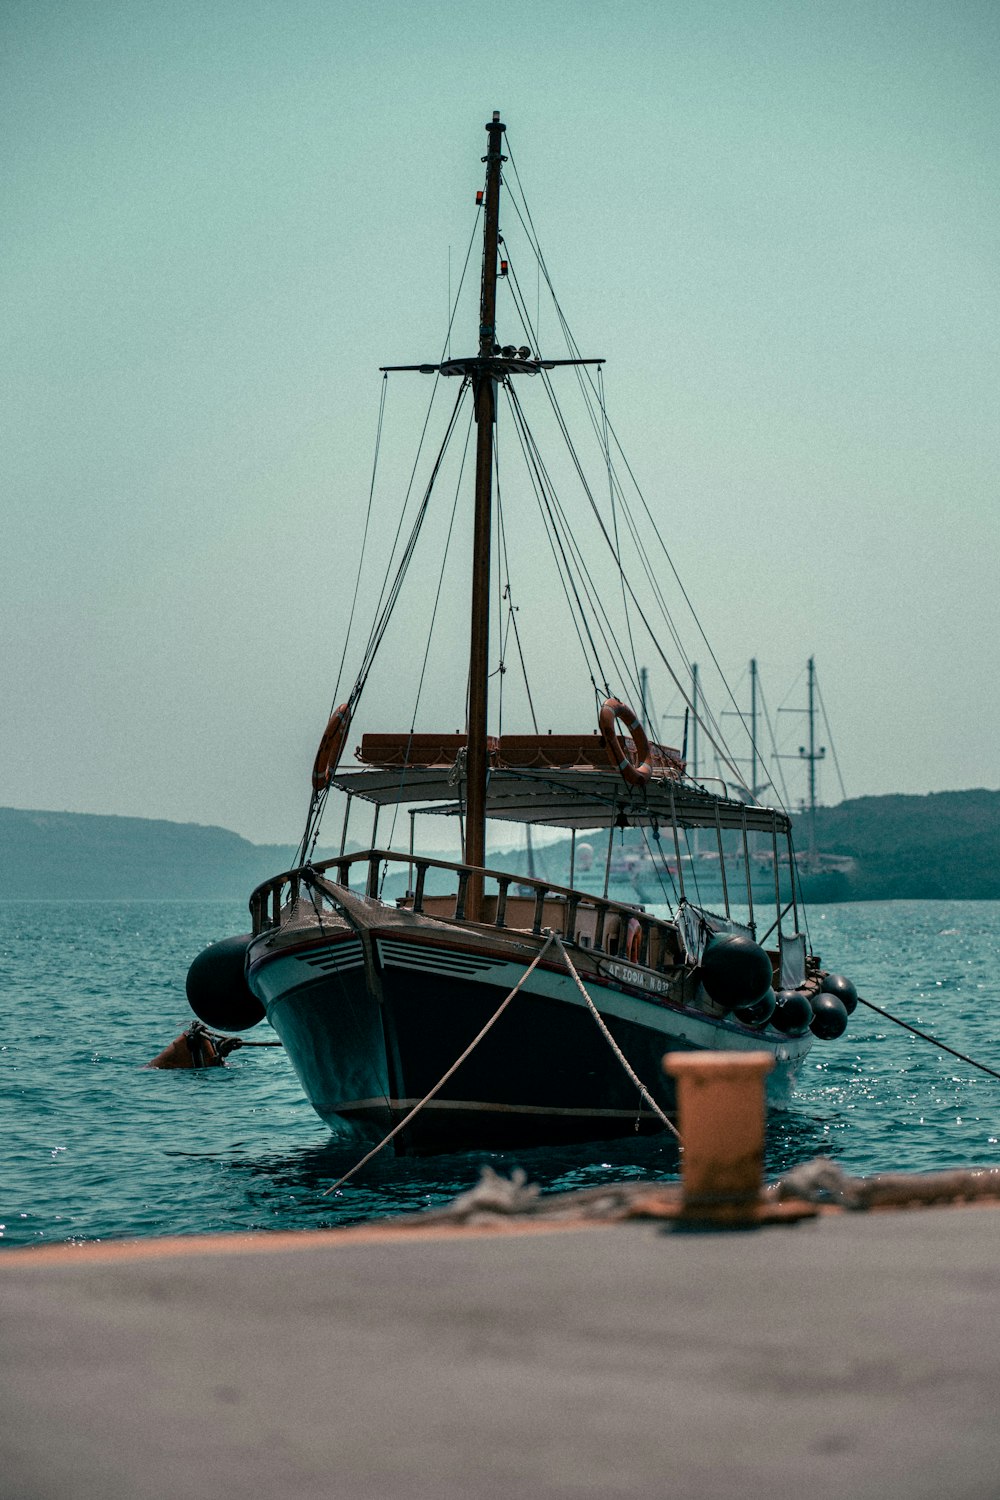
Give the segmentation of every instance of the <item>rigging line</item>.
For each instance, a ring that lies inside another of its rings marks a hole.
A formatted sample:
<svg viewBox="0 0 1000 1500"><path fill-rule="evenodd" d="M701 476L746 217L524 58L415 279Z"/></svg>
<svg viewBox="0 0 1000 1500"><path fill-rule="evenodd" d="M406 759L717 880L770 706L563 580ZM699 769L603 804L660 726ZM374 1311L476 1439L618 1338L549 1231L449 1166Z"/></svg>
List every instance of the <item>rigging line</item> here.
<svg viewBox="0 0 1000 1500"><path fill-rule="evenodd" d="M392 572L393 562L401 534L428 428L433 407L440 384L441 375L435 375L421 434L396 528L396 532L389 550L385 574L376 604L373 620L378 620ZM370 648L376 627L373 622L365 650L365 655Z"/></svg>
<svg viewBox="0 0 1000 1500"><path fill-rule="evenodd" d="M447 352L450 348L450 340L453 326L473 247L475 243L480 220L480 215L477 209L461 275L451 311L441 355L441 362L445 359Z"/></svg>
<svg viewBox="0 0 1000 1500"><path fill-rule="evenodd" d="M776 712L805 712L808 710L798 709L794 709L788 710L787 705L789 700L796 691L806 674L806 668L802 668L795 679L779 705Z"/></svg>
<svg viewBox="0 0 1000 1500"><path fill-rule="evenodd" d="M525 463L556 567L556 574L562 588L587 672L596 689L595 672L598 678L603 675L603 667L578 595L573 574L566 561L561 535L547 499L543 481L536 469L535 457L529 449L525 435L514 421ZM584 640L585 633L591 654Z"/></svg>
<svg viewBox="0 0 1000 1500"><path fill-rule="evenodd" d="M685 842L689 859L689 871L694 883L697 903L701 908L703 904L698 877L697 862L691 842L690 834L691 830L686 825L684 830Z"/></svg>
<svg viewBox="0 0 1000 1500"><path fill-rule="evenodd" d="M511 390L510 401L533 454L533 462L540 476L554 514L558 517L560 534L566 541L580 579L586 584L591 612L605 644L605 648L621 672L623 681L629 680L629 669L617 642L617 634L604 606L600 592L596 587L564 508L559 500L556 488L548 472L537 443L515 392ZM632 685L637 688L637 679Z"/></svg>
<svg viewBox="0 0 1000 1500"><path fill-rule="evenodd" d="M621 504L636 551L668 630L683 660L687 663L687 655L657 580L620 482L615 474L606 435L606 427L599 422L593 395L593 382L589 387L583 383L581 367L574 370L583 400L598 444L608 468L612 514L615 518L616 538L618 543L615 499L616 493ZM509 279L513 282L512 295L526 333L536 344L523 293L520 288L514 267L510 261ZM634 680L633 685L635 691L639 691L640 676L636 657L632 623L626 607L625 618L633 659ZM580 463L575 457L575 449L564 426L564 433L580 473ZM602 393L598 399L602 418L607 419L602 385ZM721 726L716 723L716 733L722 736ZM597 380L602 381L600 368ZM550 389L550 402L554 399ZM616 639L618 632L612 631Z"/></svg>
<svg viewBox="0 0 1000 1500"><path fill-rule="evenodd" d="M511 161L515 179L519 190L530 225L530 229L526 223L517 203L516 198L513 194L509 194L510 199L514 206L523 227L530 246L534 250L537 260L541 266L545 268L547 284L551 293L559 315L562 328L568 345L572 353L579 353L578 347L563 313L547 270L541 250L538 238L537 233L534 229L533 221L524 191L518 175L515 161L511 152ZM586 406L599 441L600 441L600 432L598 428L597 419L593 407L595 399L599 399L595 390L593 378L589 370L584 371L583 367L579 367L576 371L578 382L585 401ZM665 601L660 594L660 602L667 622L672 634L676 636L676 632L670 617L669 611L666 606ZM653 527L662 548L666 550L658 529L652 519L648 512L648 507L646 507L648 519ZM526 328L531 329L530 319L525 306L519 309L524 320ZM638 535L633 526L633 533L636 540L637 549L642 558L645 551L638 539ZM642 497L634 476L629 469L630 476L641 499ZM624 500L624 492L619 483L619 489L623 502L627 504ZM616 437L615 438L616 445L621 453L621 446ZM607 420L606 408L602 408L605 420ZM716 726L721 738L721 726ZM688 601L689 607L694 612L689 599ZM521 302L524 303L523 294L521 294ZM659 592L654 583L654 588L657 593ZM511 266L511 273L513 273L513 266ZM682 651L682 656L687 654ZM585 386L584 381L585 379L587 383ZM516 275L514 278L516 285ZM590 394L588 395L588 385ZM706 645L710 644L706 640ZM626 458L626 467L628 467ZM600 376L600 369L598 373ZM624 459L623 451L622 455ZM710 645L709 649L711 653Z"/></svg>
<svg viewBox="0 0 1000 1500"><path fill-rule="evenodd" d="M498 525L504 564L504 573L506 580L506 594L508 606L508 634L512 628L518 653L531 719L535 733L539 733L522 645L516 619L517 611L513 603L513 592L510 574L510 553L507 543L505 518L502 501L498 471L497 476L497 497ZM507 637L505 635L504 648L504 657L506 657Z"/></svg>
<svg viewBox="0 0 1000 1500"><path fill-rule="evenodd" d="M782 798L781 807L786 812L790 811L791 803L783 768L782 758L779 753L770 714L765 697L762 680L758 676L758 692L771 744L772 753L771 760L776 763L781 790L778 795ZM771 784L773 790L777 791L772 777Z"/></svg>
<svg viewBox="0 0 1000 1500"><path fill-rule="evenodd" d="M858 996L859 1003L864 1005L884 1018L905 1029L949 1054L995 1078L1000 1079L1000 1072L952 1048L925 1032L893 1015L872 1002Z"/></svg>
<svg viewBox="0 0 1000 1500"><path fill-rule="evenodd" d="M396 549L401 533L406 510L408 506L440 380L440 374L435 374L428 407L393 541L389 553L389 561L375 610L377 616L382 604ZM455 300L442 348L441 361L449 341L476 236L479 221L477 212L470 238ZM370 634L369 646L372 638Z"/></svg>
<svg viewBox="0 0 1000 1500"><path fill-rule="evenodd" d="M631 584L627 579L621 559L609 537L590 489L583 477L580 462L550 379L547 374L543 374L548 395L559 425L581 478L584 491L611 551L623 580L643 619L654 645L681 691L684 698L704 729L713 746L733 772L739 784L745 787L745 780L738 769L722 728L716 715L703 704L700 709L696 709L666 658ZM645 552L637 533L633 532L637 551L653 587L654 598L659 604L670 632L679 648L682 657L687 663L687 655L680 643L664 601L653 578L645 556ZM716 666L728 690L724 675L716 660ZM738 713L739 708L733 699Z"/></svg>
<svg viewBox="0 0 1000 1500"><path fill-rule="evenodd" d="M375 1156L435 1097L492 1028L519 992L556 938L554 933L550 932L546 940L520 978L491 1017L465 1050L435 1085L377 1145L323 1194L327 1196L345 1183Z"/></svg>
<svg viewBox="0 0 1000 1500"><path fill-rule="evenodd" d="M539 448L515 393L511 392L511 398L518 420L532 453L532 460L542 482L546 497L545 502L557 531L570 578L577 576L586 588L586 598L593 621L603 640L604 647L624 681L629 680L629 668L617 642L617 634L604 606L602 597L587 566L567 515L546 467ZM605 671L588 624L587 629L601 673L605 678L606 693L609 693ZM574 593L582 620L588 617L575 582Z"/></svg>
<svg viewBox="0 0 1000 1500"><path fill-rule="evenodd" d="M505 392L514 417L514 423L533 490L556 566L556 573L565 596L570 616L580 647L585 667L596 692L598 692L595 670L598 677L603 675L600 658L577 594L572 574L565 565L560 565L562 542L544 497L544 487L535 466L535 460L520 425L513 392L509 386L505 385ZM590 647L590 655L584 640L584 632ZM605 682L606 696L611 696Z"/></svg>
<svg viewBox="0 0 1000 1500"><path fill-rule="evenodd" d="M640 837L645 847L665 901L673 917L673 906L679 899L677 887L668 863L660 847L660 841L658 836L654 841L657 847L655 853L650 846L646 825L639 824ZM672 889L673 901L663 881L663 873L667 874Z"/></svg>
<svg viewBox="0 0 1000 1500"><path fill-rule="evenodd" d="M610 537L585 474L565 418L548 375L543 371L543 379L550 404L565 442L582 488L618 569L623 585L632 596L634 602L638 603L635 592L628 580L620 557ZM602 614L614 639L617 639L602 603L599 591L595 588L588 569L581 561L579 565L587 579ZM629 670L622 655L623 680L629 680ZM639 692L638 670L631 684L633 691ZM643 615L645 625L655 643L650 623Z"/></svg>
<svg viewBox="0 0 1000 1500"><path fill-rule="evenodd" d="M509 190L508 197L521 223L529 244L535 255L537 263L544 277L556 311L559 323L571 352L575 347L575 342L557 296L541 247L540 242L520 179L509 138L506 143L508 154L527 222L521 212L516 194Z"/></svg>
<svg viewBox="0 0 1000 1500"><path fill-rule="evenodd" d="M400 795L395 804L389 832L388 848L391 847L402 799L408 765L408 758L413 736L429 659L430 649L442 592L445 573L457 511L473 422L474 410L470 403L469 420L456 484L452 511L442 553L441 566L430 620L422 665L417 684L412 717L406 748L404 752L399 788ZM385 878L383 873L382 885Z"/></svg>
<svg viewBox="0 0 1000 1500"><path fill-rule="evenodd" d="M352 696L352 706L359 698L388 625L427 513L432 492L455 427L461 402L469 383L467 379L463 379L460 386L447 428L407 542L400 560L395 578L380 614L376 620Z"/></svg>
<svg viewBox="0 0 1000 1500"><path fill-rule="evenodd" d="M505 535L502 520L502 501L500 479L500 433L499 424L495 425L493 451L493 469L496 499L497 526L500 552L496 572L497 594L497 639L499 643L499 658L497 667L491 676L499 675L497 698L497 734L502 735L503 717L503 697L507 640L510 630L504 631L503 609L504 593L503 576L505 569L504 545Z"/></svg>
<svg viewBox="0 0 1000 1500"><path fill-rule="evenodd" d="M345 634L342 655L337 675L335 688L328 717L333 714L340 695L340 686L349 646L355 615L364 563L371 518L374 492L381 443L388 378L384 372L380 397L375 446L367 507L360 554L356 575L347 628Z"/></svg>
<svg viewBox="0 0 1000 1500"><path fill-rule="evenodd" d="M657 603L665 625L680 658L690 673L691 662L642 538L638 524L621 483L597 426L597 417L594 408L594 389L592 377L586 372L587 384L583 383L583 368L578 366L576 372L579 388L606 461L610 465L609 474L625 518L638 560L649 584L653 598ZM600 401L603 420L608 422L602 382ZM711 714L717 734L724 739L722 728L715 715ZM550 392L550 399L554 399L554 392Z"/></svg>
<svg viewBox="0 0 1000 1500"><path fill-rule="evenodd" d="M818 676L814 670L814 680L828 740L830 744L831 752L841 790L842 797L845 801L847 797L846 787L841 773L840 766L826 709Z"/></svg>
<svg viewBox="0 0 1000 1500"><path fill-rule="evenodd" d="M652 515L649 505L634 473L612 423L608 420L609 431L658 543L705 646L734 707L739 714L739 706L699 616L676 567L672 556Z"/></svg>
<svg viewBox="0 0 1000 1500"><path fill-rule="evenodd" d="M512 595L508 595L509 618L518 652L532 724L535 733L539 734L538 721L533 702L525 659L517 621L517 610L513 603Z"/></svg>
<svg viewBox="0 0 1000 1500"><path fill-rule="evenodd" d="M298 845L295 860L297 867L305 864L312 856L318 836L322 813L329 791L328 785L317 791L312 789L303 836ZM310 837L313 841L310 847Z"/></svg>
<svg viewBox="0 0 1000 1500"><path fill-rule="evenodd" d="M606 543L619 568L623 582L661 660L687 703L696 712L685 688L663 650L653 630L647 615L614 550L614 545L588 487L584 479L584 490ZM713 748L734 776L738 784L745 787L745 779L738 767L733 761L723 736L711 726L712 720L710 715L708 721L702 720L702 726ZM574 451L547 374L543 371L543 377L559 422L579 472L579 463Z"/></svg>
<svg viewBox="0 0 1000 1500"><path fill-rule="evenodd" d="M603 420L602 433L602 444L607 467L609 498L614 534L616 555L621 556L621 544L618 527L618 508L616 502L616 490L607 433L607 416L604 397L603 374L602 366L598 366L597 373L600 409ZM636 681L640 686L641 694L641 676L635 646L630 613L627 606L624 582L622 581L621 589L623 609L627 630L629 645Z"/></svg>
<svg viewBox="0 0 1000 1500"><path fill-rule="evenodd" d="M571 353L579 353L576 343L558 300L542 252L531 214L517 168L512 148L508 139L507 145L514 177L523 203L528 222L526 223L518 205L516 195L509 192L509 200L513 205L530 244L535 253L537 261L543 272L556 309L558 318ZM669 564L699 631L722 681L735 708L739 711L738 706L724 674L698 615L678 575L676 568L650 512L647 504L613 428L609 421L608 425L620 454L645 510L650 523ZM717 740L726 744L722 729L714 715L708 715L714 726L714 733L706 722L702 720L702 726L717 752L720 748ZM680 683L650 630L651 636L664 663L677 685L680 689L683 697L696 716L700 717L688 699L686 691ZM547 376L543 376L550 394L550 398L557 413L557 417L561 417ZM745 781L737 767L731 766L739 784L745 786ZM728 765L732 759L727 745L726 750L723 754L723 759ZM582 387L583 373L582 367L577 369L577 375ZM593 383L589 371L585 375L593 390ZM566 433L571 453L575 455L572 445ZM584 482L585 491L593 504L588 488ZM644 621L649 629L648 621ZM530 318L527 322L530 328ZM621 569L620 559L616 559L619 563ZM670 624L668 614L668 626Z"/></svg>
<svg viewBox="0 0 1000 1500"><path fill-rule="evenodd" d="M452 413L406 547L400 561L395 579L381 616L376 619L360 669L348 700L352 712L359 701L396 603L429 507L429 503L435 482L453 433L461 403L468 381L462 380ZM303 842L303 849L308 839L311 825L314 846L317 839L327 796L313 791Z"/></svg>

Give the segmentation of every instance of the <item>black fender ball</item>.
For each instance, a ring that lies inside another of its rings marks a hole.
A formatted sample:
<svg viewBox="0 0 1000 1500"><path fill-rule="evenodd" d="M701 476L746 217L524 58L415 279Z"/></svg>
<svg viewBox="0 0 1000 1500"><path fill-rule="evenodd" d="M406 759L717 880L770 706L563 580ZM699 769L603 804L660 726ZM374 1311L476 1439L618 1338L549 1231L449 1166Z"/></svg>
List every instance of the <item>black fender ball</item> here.
<svg viewBox="0 0 1000 1500"><path fill-rule="evenodd" d="M810 1028L817 1037L824 1040L833 1040L842 1036L848 1025L848 1013L841 999L832 993L822 990L812 997L813 1017Z"/></svg>
<svg viewBox="0 0 1000 1500"><path fill-rule="evenodd" d="M849 1016L853 1014L858 1005L858 993L856 987L851 980L841 975L827 974L822 978L821 991L836 995L840 999Z"/></svg>
<svg viewBox="0 0 1000 1500"><path fill-rule="evenodd" d="M775 1009L776 997L773 990L769 988L765 994L756 1001L749 1005L737 1007L733 1013L735 1017L747 1026L756 1027L762 1027L770 1020Z"/></svg>
<svg viewBox="0 0 1000 1500"><path fill-rule="evenodd" d="M813 1009L807 996L799 991L782 991L777 994L775 1009L770 1024L787 1036L802 1036L809 1030L813 1017Z"/></svg>
<svg viewBox="0 0 1000 1500"><path fill-rule="evenodd" d="M189 1005L199 1019L211 1028L229 1032L249 1029L265 1017L265 1008L249 988L246 978L246 955L253 934L245 934L224 939L206 948L194 959L187 974L186 989Z"/></svg>
<svg viewBox="0 0 1000 1500"><path fill-rule="evenodd" d="M736 933L715 935L707 944L701 963L701 982L715 1004L728 1010L751 1005L762 999L771 988L773 975L771 961L766 952L747 935Z"/></svg>

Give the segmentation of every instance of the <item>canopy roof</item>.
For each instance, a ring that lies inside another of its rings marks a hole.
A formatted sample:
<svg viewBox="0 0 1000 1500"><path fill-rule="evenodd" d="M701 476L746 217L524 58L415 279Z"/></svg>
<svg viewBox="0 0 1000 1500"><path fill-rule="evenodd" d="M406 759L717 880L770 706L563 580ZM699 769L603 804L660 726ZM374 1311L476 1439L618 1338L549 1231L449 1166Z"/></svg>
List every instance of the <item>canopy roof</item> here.
<svg viewBox="0 0 1000 1500"><path fill-rule="evenodd" d="M574 829L608 827L624 816L630 825L676 825L784 833L791 827L787 814L713 794L684 780L677 754L661 747L654 775L642 786L631 788L610 764L591 754L593 737L572 737L571 765L537 764L549 757L544 752L566 753L556 737L538 737L542 747L529 765L526 745L519 745L521 765L503 764L505 741L495 749L487 786L486 811L487 818ZM416 736L405 751L399 746L408 736L366 736L357 757L366 761L377 757L381 763L335 773L330 784L345 793L380 805L425 804L425 812L457 817L465 812L464 736Z"/></svg>

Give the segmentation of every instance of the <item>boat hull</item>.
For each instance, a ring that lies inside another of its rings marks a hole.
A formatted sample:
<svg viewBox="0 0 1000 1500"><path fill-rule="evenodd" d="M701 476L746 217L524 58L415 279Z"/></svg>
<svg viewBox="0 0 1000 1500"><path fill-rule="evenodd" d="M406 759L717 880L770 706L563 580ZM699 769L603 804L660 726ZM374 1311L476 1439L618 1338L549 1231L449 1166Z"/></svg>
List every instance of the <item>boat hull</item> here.
<svg viewBox="0 0 1000 1500"><path fill-rule="evenodd" d="M311 941L252 957L249 976L314 1108L335 1132L380 1139L436 1086L489 1021L524 974L533 949L518 957L433 934L374 931ZM403 1133L406 1150L429 1151L597 1140L665 1128L623 1067L564 964L542 960L481 1041ZM607 960L607 974L588 976L586 986L608 1031L662 1111L674 1109L672 1086L661 1065L666 1051L700 1049L769 1050L776 1061L770 1089L773 1102L784 1102L811 1039L793 1040L759 1032L670 1002L647 989L665 981L647 972Z"/></svg>

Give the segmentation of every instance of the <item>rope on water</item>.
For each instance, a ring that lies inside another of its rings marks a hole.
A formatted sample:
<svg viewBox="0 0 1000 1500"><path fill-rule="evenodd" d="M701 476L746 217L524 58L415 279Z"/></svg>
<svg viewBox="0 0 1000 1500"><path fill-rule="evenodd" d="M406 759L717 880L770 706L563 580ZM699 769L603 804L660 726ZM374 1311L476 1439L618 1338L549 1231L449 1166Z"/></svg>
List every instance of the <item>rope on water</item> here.
<svg viewBox="0 0 1000 1500"><path fill-rule="evenodd" d="M595 1004L589 995L565 947L557 934L552 934L570 973L602 1033L628 1076L662 1122L682 1145L680 1133L657 1103L631 1067L606 1025Z"/></svg>
<svg viewBox="0 0 1000 1500"><path fill-rule="evenodd" d="M859 1002L880 1015L951 1055L995 1078L1000 1080L1000 1072L951 1047L925 1032L902 1020L873 1003L859 996Z"/></svg>
<svg viewBox="0 0 1000 1500"><path fill-rule="evenodd" d="M435 1097L487 1034L515 997L554 941L558 942L558 938L550 932L541 948L514 987L507 995L491 1018L438 1082L377 1145L329 1188L322 1195L327 1196L341 1186L384 1149L387 1144L414 1119L417 1114Z"/></svg>

